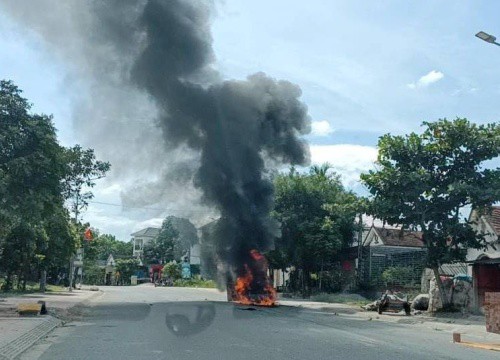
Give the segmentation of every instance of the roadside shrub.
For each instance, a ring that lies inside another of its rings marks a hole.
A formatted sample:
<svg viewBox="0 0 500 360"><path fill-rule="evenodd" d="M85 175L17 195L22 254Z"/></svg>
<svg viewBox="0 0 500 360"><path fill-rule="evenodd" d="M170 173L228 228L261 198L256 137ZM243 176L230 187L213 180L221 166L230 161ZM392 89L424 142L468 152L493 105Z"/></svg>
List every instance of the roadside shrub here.
<svg viewBox="0 0 500 360"><path fill-rule="evenodd" d="M415 270L411 267L388 267L382 274L382 279L387 286L397 286L410 287L415 285Z"/></svg>
<svg viewBox="0 0 500 360"><path fill-rule="evenodd" d="M119 275L117 279L120 285L130 285L130 277L135 274L139 266L139 261L136 259L118 259L116 262L116 271Z"/></svg>
<svg viewBox="0 0 500 360"><path fill-rule="evenodd" d="M210 280L204 280L197 278L193 278L195 279L179 279L174 281L174 286L179 287L185 287L204 288L216 288L216 284L214 281Z"/></svg>
<svg viewBox="0 0 500 360"><path fill-rule="evenodd" d="M370 301L361 295L357 294L341 293L321 293L316 295L310 296L312 301L332 303L336 303L356 305L367 305Z"/></svg>
<svg viewBox="0 0 500 360"><path fill-rule="evenodd" d="M84 267L84 272L83 281L85 284L92 285L102 285L104 284L105 274L105 269L93 264L92 265L88 265Z"/></svg>
<svg viewBox="0 0 500 360"><path fill-rule="evenodd" d="M162 273L163 277L168 278L169 278L175 281L181 278L182 274L181 267L175 260L166 264L163 268Z"/></svg>

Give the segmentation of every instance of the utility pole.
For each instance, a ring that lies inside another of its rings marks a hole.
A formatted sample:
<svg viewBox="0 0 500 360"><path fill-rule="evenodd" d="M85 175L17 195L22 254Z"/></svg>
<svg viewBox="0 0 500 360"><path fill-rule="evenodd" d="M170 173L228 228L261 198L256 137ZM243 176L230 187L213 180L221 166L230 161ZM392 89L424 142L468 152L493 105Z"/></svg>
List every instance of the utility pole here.
<svg viewBox="0 0 500 360"><path fill-rule="evenodd" d="M73 253L70 258L69 277L69 292L72 292L73 286L73 275L75 270L74 266L75 256ZM75 224L78 228L78 203L79 197L77 193L75 206L74 210L75 214Z"/></svg>
<svg viewBox="0 0 500 360"><path fill-rule="evenodd" d="M358 233L357 232L358 250L358 260L357 269L358 285L359 283L360 285L363 280L363 258L362 260L363 254L363 227L364 227L362 218L362 214L359 214Z"/></svg>

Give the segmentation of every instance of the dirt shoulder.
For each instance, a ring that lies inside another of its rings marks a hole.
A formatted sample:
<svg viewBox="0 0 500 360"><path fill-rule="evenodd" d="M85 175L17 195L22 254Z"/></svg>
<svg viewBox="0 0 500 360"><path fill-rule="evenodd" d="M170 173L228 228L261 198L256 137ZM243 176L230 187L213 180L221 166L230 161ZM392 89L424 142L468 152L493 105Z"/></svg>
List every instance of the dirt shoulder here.
<svg viewBox="0 0 500 360"><path fill-rule="evenodd" d="M88 301L97 296L99 296L103 293L99 291L92 291L88 288L81 288L83 289L70 291L66 290L60 291L42 293L12 294L2 297L0 293L0 317L18 317L17 308L19 304L28 303L36 303L39 301L44 301L49 314L56 317L64 318L70 309L78 305L83 305Z"/></svg>
<svg viewBox="0 0 500 360"><path fill-rule="evenodd" d="M451 333L455 332L462 333L462 338L481 342L496 343L500 344L500 335L486 332L485 320L484 316L456 313L441 313L432 315L426 312L413 312L411 316L406 316L404 312L398 313L387 313L379 314L374 311L367 311L356 305L340 303L328 303L294 299L292 300L284 299L279 301L281 305L298 307L313 311L317 311L334 316L338 316L347 317L361 321L375 321L384 322L388 324L395 324L414 327L420 331L441 331L450 333L450 342L452 337Z"/></svg>

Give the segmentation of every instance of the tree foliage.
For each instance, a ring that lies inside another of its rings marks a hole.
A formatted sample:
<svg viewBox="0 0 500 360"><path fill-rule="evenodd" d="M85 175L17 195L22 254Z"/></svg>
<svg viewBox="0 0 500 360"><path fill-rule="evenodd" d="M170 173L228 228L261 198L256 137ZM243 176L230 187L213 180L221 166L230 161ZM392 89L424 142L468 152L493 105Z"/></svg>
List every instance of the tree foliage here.
<svg viewBox="0 0 500 360"><path fill-rule="evenodd" d="M31 105L22 95L22 91L12 82L3 80L0 83L0 262L0 270L7 275L6 287L10 287L12 277L17 276L20 280L19 284L25 285L28 277L44 279L47 271L59 272L61 267L68 263L69 257L74 253L78 239L75 225L70 223L69 214L65 207L65 201L76 189L74 180L79 177L87 180L85 185L90 186L95 172L88 172L85 166L79 168L74 166L75 159L67 154L74 154L76 149L66 149L59 145L51 116L30 113ZM89 149L84 152L94 154ZM46 282L41 281L41 289Z"/></svg>
<svg viewBox="0 0 500 360"><path fill-rule="evenodd" d="M309 174L301 173L292 168L288 174L278 175L275 180L275 200L274 217L281 222L282 237L276 241L276 249L268 254L271 265L277 268L284 268L292 266L302 270L307 274L311 272L329 268L338 258L339 251L351 245L354 233L356 229L355 218L361 203L354 193L348 191L342 186L339 176L330 171L329 164L311 167ZM309 281L309 275L305 281Z"/></svg>
<svg viewBox="0 0 500 360"><path fill-rule="evenodd" d="M166 220L170 223L175 231L177 231L177 236L174 236L174 259L181 259L190 249L190 247L198 243L198 238L197 231L195 227L188 219L172 216L168 216Z"/></svg>
<svg viewBox="0 0 500 360"><path fill-rule="evenodd" d="M179 233L174 226L171 218L166 218L163 222L160 232L156 239L154 239L144 246L144 257L147 263L154 264L163 264L175 259L175 249L177 241L178 241Z"/></svg>
<svg viewBox="0 0 500 360"><path fill-rule="evenodd" d="M138 269L139 265L139 261L136 259L118 259L116 262L116 270L119 274L119 279L118 279L121 284L130 284L130 277L135 274Z"/></svg>
<svg viewBox="0 0 500 360"><path fill-rule="evenodd" d="M162 271L164 277L168 278L174 281L180 279L182 274L181 267L179 263L178 263L174 260L175 261L171 261L166 264L165 265Z"/></svg>
<svg viewBox="0 0 500 360"><path fill-rule="evenodd" d="M376 169L362 175L361 179L368 188L371 194L370 213L392 225L401 225L405 228L422 231L425 245L428 249L427 266L436 271L441 264L465 260L467 248L478 248L482 246L483 236L473 230L472 224L459 215L464 207L483 209L500 200L500 168L490 169L484 167L485 161L498 158L500 150L500 126L496 124L478 125L471 123L466 119L458 118L452 122L445 119L434 122L423 122L424 130L421 134L414 133L404 136L395 136L388 134L381 137L378 144L379 151Z"/></svg>
<svg viewBox="0 0 500 360"><path fill-rule="evenodd" d="M97 180L103 178L110 169L110 163L101 161L96 159L93 149L83 149L79 144L64 150L64 154L66 169L66 175L64 179L64 197L69 200L71 204L71 211L76 220L79 213L87 208L89 202L94 196L90 189L94 187Z"/></svg>
<svg viewBox="0 0 500 360"><path fill-rule="evenodd" d="M118 240L114 235L108 234L99 234L98 231L94 230L95 239L94 240L86 242L85 247L85 260L93 262L97 260L107 260L111 253L115 258L126 257L131 257L133 253L133 245L131 241L125 242Z"/></svg>

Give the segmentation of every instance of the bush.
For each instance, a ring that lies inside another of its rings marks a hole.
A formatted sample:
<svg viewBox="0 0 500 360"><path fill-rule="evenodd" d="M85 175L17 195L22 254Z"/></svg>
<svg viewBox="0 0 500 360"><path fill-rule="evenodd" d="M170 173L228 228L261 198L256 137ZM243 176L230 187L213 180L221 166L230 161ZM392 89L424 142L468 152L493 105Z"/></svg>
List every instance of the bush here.
<svg viewBox="0 0 500 360"><path fill-rule="evenodd" d="M136 259L118 259L116 262L116 272L119 273L119 278L116 280L122 285L130 285L130 280L131 276L135 274L139 266L139 261Z"/></svg>
<svg viewBox="0 0 500 360"><path fill-rule="evenodd" d="M415 285L415 270L411 267L388 267L382 274L382 279L386 284L388 286L397 286L410 287Z"/></svg>
<svg viewBox="0 0 500 360"><path fill-rule="evenodd" d="M195 279L179 279L174 281L174 286L179 287L185 287L204 288L216 288L216 284L214 281L210 280L205 280L197 278L193 278Z"/></svg>
<svg viewBox="0 0 500 360"><path fill-rule="evenodd" d="M310 296L312 301L332 303L350 304L357 305L367 305L370 301L364 297L358 294L340 293L335 293L331 294L327 293L321 293L316 295Z"/></svg>
<svg viewBox="0 0 500 360"><path fill-rule="evenodd" d="M85 284L94 285L104 285L105 273L105 269L93 264L89 265L84 266L84 274L83 281Z"/></svg>
<svg viewBox="0 0 500 360"><path fill-rule="evenodd" d="M169 278L175 281L181 278L182 274L180 264L178 264L175 260L168 263L164 266L162 271L163 277L168 278Z"/></svg>

